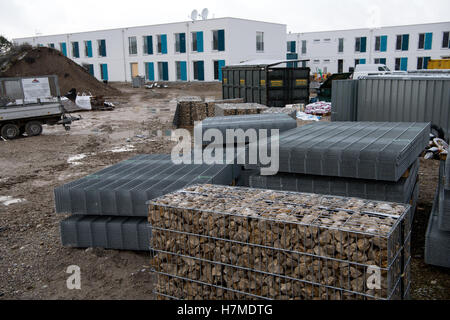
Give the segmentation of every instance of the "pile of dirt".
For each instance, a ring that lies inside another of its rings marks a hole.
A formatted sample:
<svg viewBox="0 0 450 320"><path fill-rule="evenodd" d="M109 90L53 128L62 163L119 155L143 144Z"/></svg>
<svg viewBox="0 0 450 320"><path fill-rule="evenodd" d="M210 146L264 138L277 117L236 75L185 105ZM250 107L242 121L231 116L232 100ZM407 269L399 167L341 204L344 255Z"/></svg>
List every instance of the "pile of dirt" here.
<svg viewBox="0 0 450 320"><path fill-rule="evenodd" d="M57 75L62 96L65 95L70 89L74 88L79 92L89 92L93 95L112 96L120 95L120 91L98 80L94 77L90 75L86 69L65 56L57 50L45 47L28 49L24 52L20 52L15 56L11 58L5 69L0 70L0 77L20 77L50 75Z"/></svg>

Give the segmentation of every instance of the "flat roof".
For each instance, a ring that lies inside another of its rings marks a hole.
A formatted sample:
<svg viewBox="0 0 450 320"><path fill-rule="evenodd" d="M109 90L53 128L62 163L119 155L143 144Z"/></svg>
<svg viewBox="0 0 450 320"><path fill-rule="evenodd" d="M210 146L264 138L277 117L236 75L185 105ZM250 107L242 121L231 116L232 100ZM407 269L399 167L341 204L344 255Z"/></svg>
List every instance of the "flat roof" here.
<svg viewBox="0 0 450 320"><path fill-rule="evenodd" d="M431 25L449 23L450 25L450 21L444 21L440 22L424 23L416 24L398 25L382 26L370 28L369 27L361 28L351 28L347 29L331 30L311 31L305 32L293 32L287 34L311 34L315 33L334 32L352 31L363 30L372 30L387 28L396 28L409 27L427 25Z"/></svg>
<svg viewBox="0 0 450 320"><path fill-rule="evenodd" d="M194 24L199 22L202 23L211 21L224 20L237 20L253 22L271 24L285 26L287 25L285 24L255 20L239 18L231 17L224 17L220 18L214 18L203 20L199 20L191 21L193 20L175 22L163 23L158 24L146 25L126 27L111 28L86 31L76 32L71 32L56 34L40 35L36 35L24 37L13 38L13 40L22 39L35 38L42 37L63 36L68 35L88 33L106 31L110 31L130 29L137 28L154 27L167 25L171 25L185 23L192 23Z"/></svg>

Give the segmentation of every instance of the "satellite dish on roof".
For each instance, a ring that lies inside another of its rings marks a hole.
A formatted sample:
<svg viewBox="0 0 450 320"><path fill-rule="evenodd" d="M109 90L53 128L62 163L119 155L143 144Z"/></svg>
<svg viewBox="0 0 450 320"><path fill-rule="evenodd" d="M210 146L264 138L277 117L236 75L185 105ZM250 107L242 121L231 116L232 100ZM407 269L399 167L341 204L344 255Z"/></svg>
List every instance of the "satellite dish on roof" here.
<svg viewBox="0 0 450 320"><path fill-rule="evenodd" d="M210 11L206 8L205 7L202 11L201 16L203 20L207 20L209 12Z"/></svg>
<svg viewBox="0 0 450 320"><path fill-rule="evenodd" d="M191 14L191 19L194 21L196 21L198 16L198 11L194 9Z"/></svg>

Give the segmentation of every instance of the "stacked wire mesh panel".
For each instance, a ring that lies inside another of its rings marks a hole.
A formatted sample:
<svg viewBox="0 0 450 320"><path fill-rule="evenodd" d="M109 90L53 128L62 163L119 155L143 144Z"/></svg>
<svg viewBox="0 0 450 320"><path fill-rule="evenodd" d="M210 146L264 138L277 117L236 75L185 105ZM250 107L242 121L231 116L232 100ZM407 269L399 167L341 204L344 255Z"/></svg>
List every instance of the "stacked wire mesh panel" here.
<svg viewBox="0 0 450 320"><path fill-rule="evenodd" d="M403 276L404 266L410 262L410 250L403 245L410 232L410 205L322 195L209 185L196 185L161 197L149 202L149 220L153 227L152 246L154 253L152 265L159 278L154 291L160 299L358 299L403 299L408 289L410 279Z"/></svg>
<svg viewBox="0 0 450 320"><path fill-rule="evenodd" d="M218 130L223 138L222 144L233 144L238 143L237 139L233 139L233 141L226 141L227 134L227 130L235 130L242 129L244 134L249 130L255 129L255 139L263 138L259 130L263 130L264 137L271 137L271 129L278 129L278 133L290 130L297 127L297 122L293 118L286 114L282 113L274 113L272 114L259 114L236 116L219 116L205 119L201 122L202 136L204 137L207 130L213 129ZM202 144L211 144L209 143L217 144L217 141L208 141L204 139ZM246 135L245 140L241 143L248 143L250 135Z"/></svg>
<svg viewBox="0 0 450 320"><path fill-rule="evenodd" d="M450 187L449 183L450 163L448 156L446 161L440 161L439 180L439 184L437 189L433 206L430 216L426 233L425 248L425 262L428 264L450 268L450 228L448 227L450 223L449 207Z"/></svg>
<svg viewBox="0 0 450 320"><path fill-rule="evenodd" d="M135 250L149 250L149 241L151 234L151 228L147 221L148 211L146 201L196 183L207 183L231 185L239 173L240 167L230 164L219 165L173 164L170 155L139 155L104 169L98 172L54 189L56 213L73 214L61 222L60 226L62 245L73 247L100 247L110 249Z"/></svg>

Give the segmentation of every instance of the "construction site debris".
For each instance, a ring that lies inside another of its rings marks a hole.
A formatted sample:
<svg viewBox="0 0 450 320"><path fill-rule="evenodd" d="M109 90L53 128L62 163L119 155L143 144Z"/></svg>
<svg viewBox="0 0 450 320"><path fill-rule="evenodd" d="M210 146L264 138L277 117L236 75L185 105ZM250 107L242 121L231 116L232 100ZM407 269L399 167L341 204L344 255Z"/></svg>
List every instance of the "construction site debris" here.
<svg viewBox="0 0 450 320"><path fill-rule="evenodd" d="M329 115L331 112L331 103L329 102L319 102L321 101L317 102L306 105L305 109L305 113L307 114L320 115Z"/></svg>

